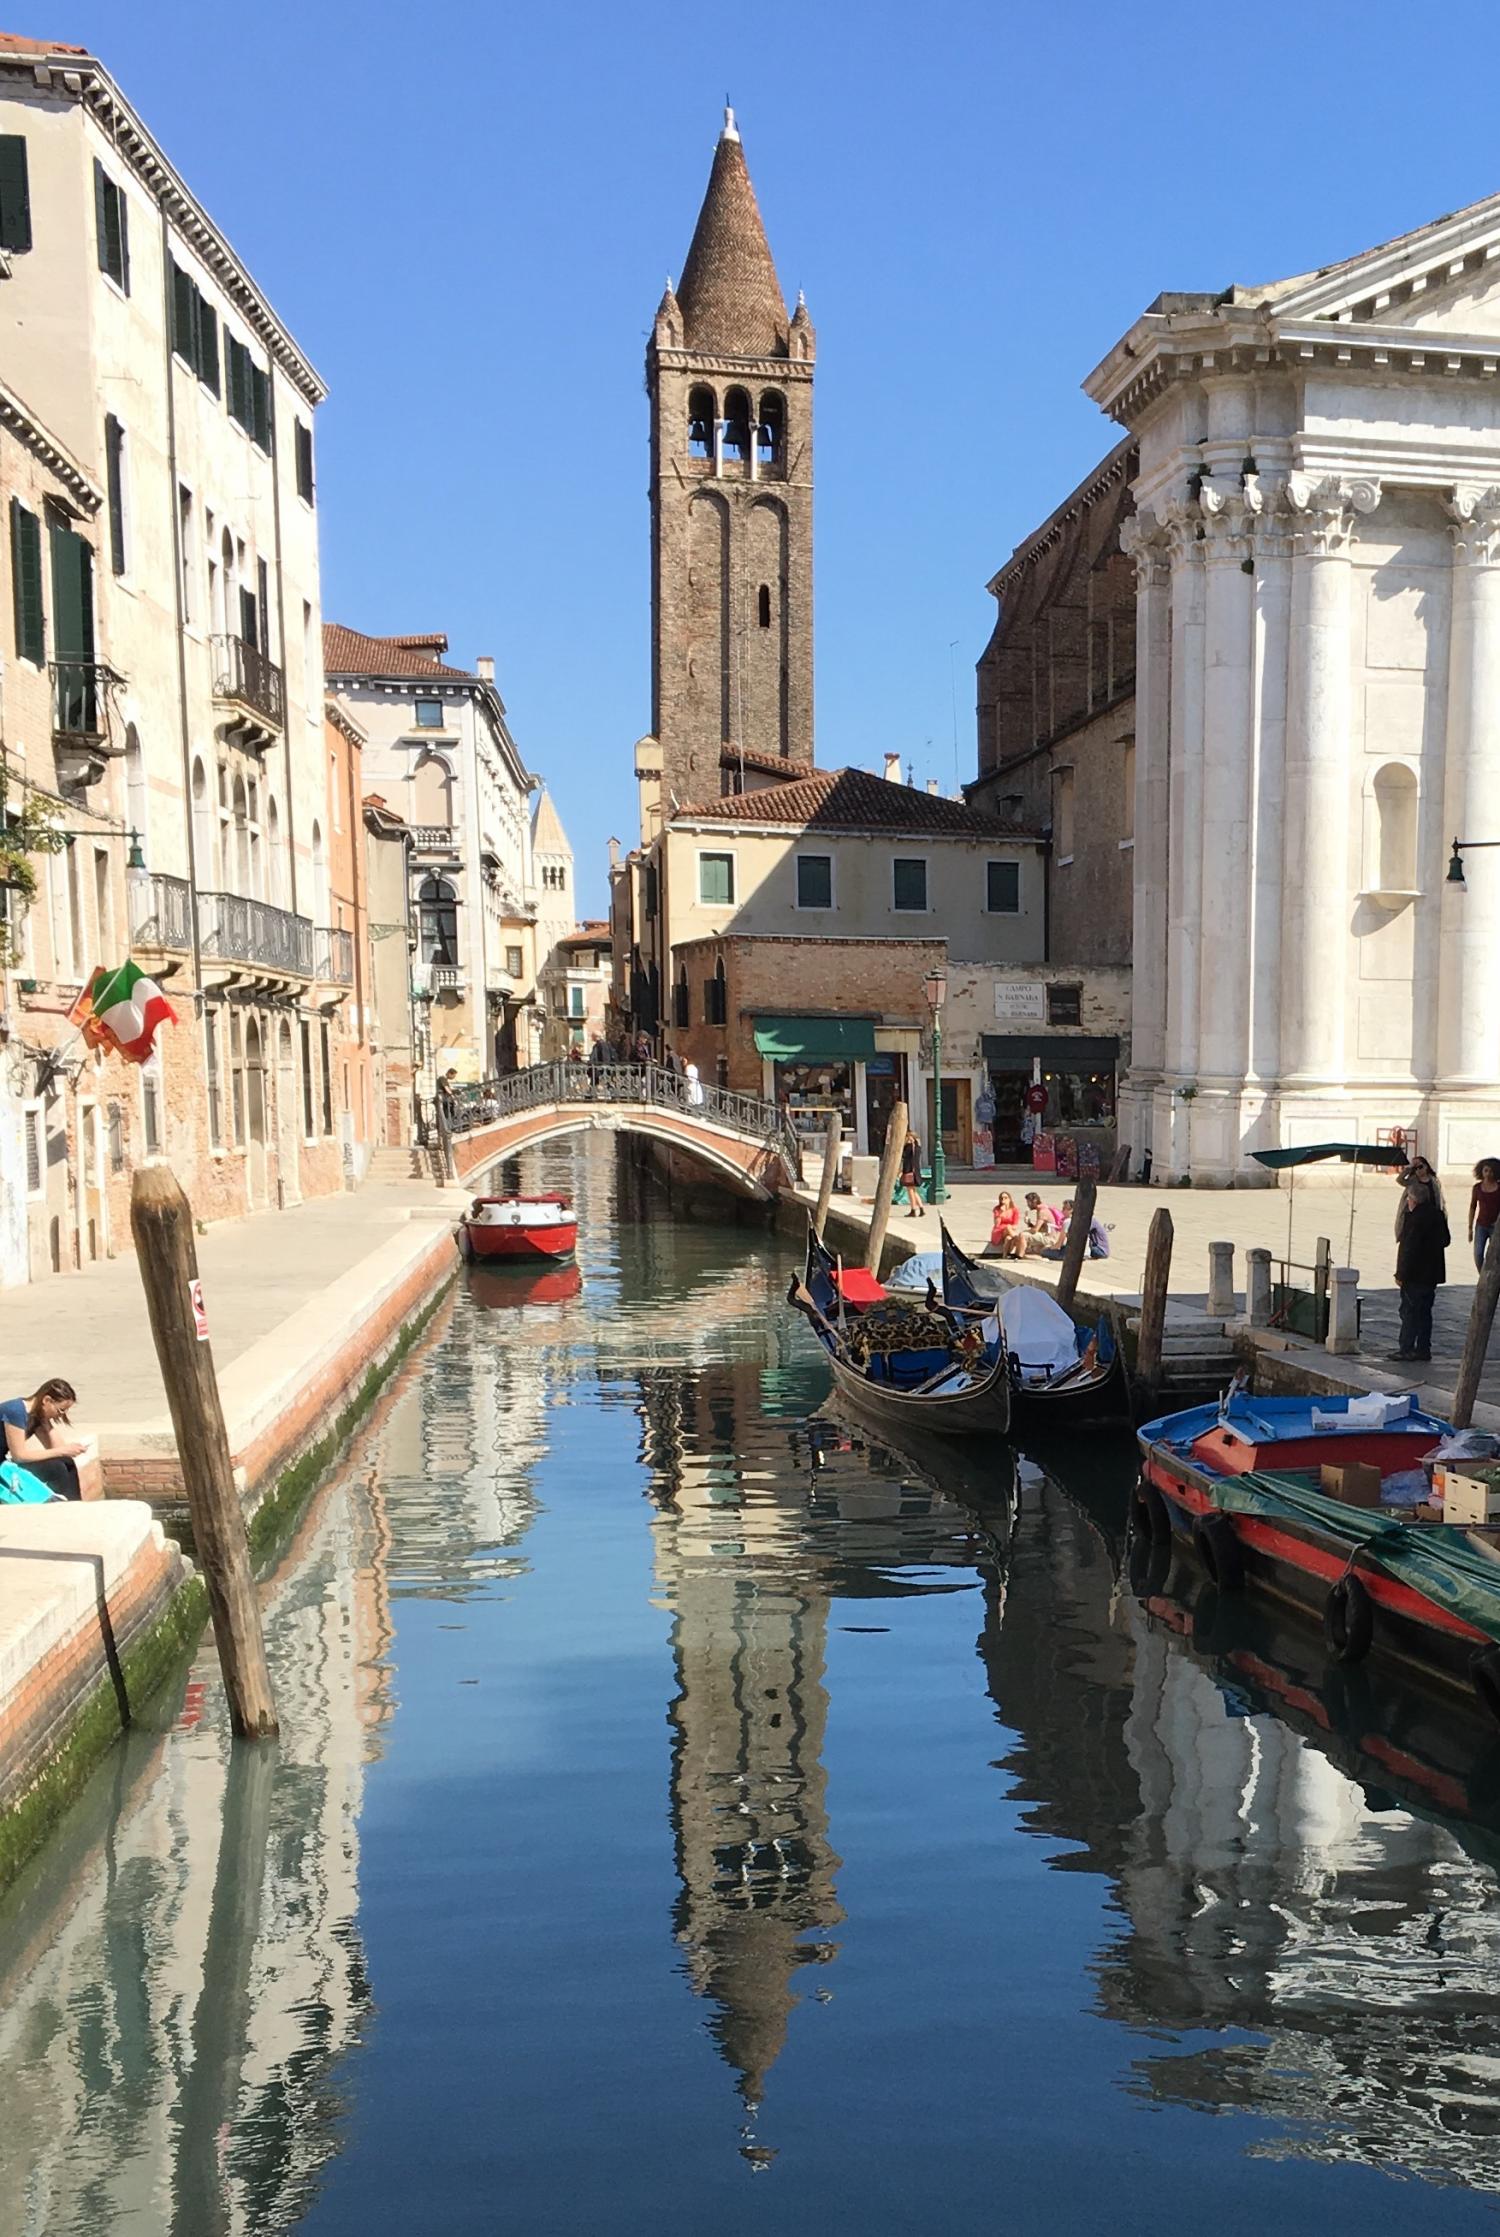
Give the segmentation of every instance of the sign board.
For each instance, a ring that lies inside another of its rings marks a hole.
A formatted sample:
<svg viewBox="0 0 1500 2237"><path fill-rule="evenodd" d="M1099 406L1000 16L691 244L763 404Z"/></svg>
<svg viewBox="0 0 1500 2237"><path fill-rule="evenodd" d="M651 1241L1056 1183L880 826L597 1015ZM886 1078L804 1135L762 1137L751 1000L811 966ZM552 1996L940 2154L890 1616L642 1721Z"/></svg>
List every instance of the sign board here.
<svg viewBox="0 0 1500 2237"><path fill-rule="evenodd" d="M1046 1023L1046 985L1040 981L997 981L994 990L996 1016L998 1020L1018 1020Z"/></svg>
<svg viewBox="0 0 1500 2237"><path fill-rule="evenodd" d="M196 1337L198 1341L208 1341L209 1331L201 1281L194 1277L189 1284L190 1302L193 1314Z"/></svg>

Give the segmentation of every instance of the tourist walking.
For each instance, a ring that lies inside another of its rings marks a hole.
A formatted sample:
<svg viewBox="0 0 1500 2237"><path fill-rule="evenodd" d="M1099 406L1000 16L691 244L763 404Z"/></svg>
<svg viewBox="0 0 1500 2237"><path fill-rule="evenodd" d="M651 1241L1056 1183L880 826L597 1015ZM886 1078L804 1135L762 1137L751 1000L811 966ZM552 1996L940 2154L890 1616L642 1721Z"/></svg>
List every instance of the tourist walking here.
<svg viewBox="0 0 1500 2237"><path fill-rule="evenodd" d="M1426 1160L1417 1160L1403 1176L1403 1192L1396 1219L1397 1251L1395 1278L1400 1295L1399 1349L1388 1356L1401 1361L1431 1360L1433 1312L1436 1290L1446 1279L1445 1252L1451 1238L1439 1182Z"/></svg>
<svg viewBox="0 0 1500 2237"><path fill-rule="evenodd" d="M898 1193L905 1193L908 1206L908 1217L919 1218L924 1216L924 1208L920 1200L921 1162L920 1146L914 1129L908 1126L902 1149Z"/></svg>
<svg viewBox="0 0 1500 2237"><path fill-rule="evenodd" d="M1500 1161L1485 1158L1474 1167L1474 1185L1469 1204L1468 1231L1477 1269L1482 1270L1490 1234L1500 1219Z"/></svg>

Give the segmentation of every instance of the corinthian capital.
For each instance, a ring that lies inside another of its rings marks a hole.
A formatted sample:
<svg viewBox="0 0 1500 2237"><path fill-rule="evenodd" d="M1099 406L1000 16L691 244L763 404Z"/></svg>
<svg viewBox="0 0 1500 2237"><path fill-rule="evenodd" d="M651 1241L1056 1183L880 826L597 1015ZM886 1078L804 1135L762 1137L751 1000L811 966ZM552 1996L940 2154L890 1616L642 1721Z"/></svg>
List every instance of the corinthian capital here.
<svg viewBox="0 0 1500 2237"><path fill-rule="evenodd" d="M1372 479L1347 480L1334 474L1317 479L1298 472L1288 475L1284 490L1292 516L1291 525L1295 549L1318 556L1345 550L1351 537L1355 515L1372 513L1381 499L1380 483Z"/></svg>
<svg viewBox="0 0 1500 2237"><path fill-rule="evenodd" d="M1119 537L1122 551L1135 562L1139 589L1143 591L1151 585L1165 580L1169 562L1169 547L1166 529L1148 507L1126 515L1120 525Z"/></svg>
<svg viewBox="0 0 1500 2237"><path fill-rule="evenodd" d="M1458 485L1448 493L1445 503L1450 516L1455 556L1475 564L1493 564L1500 556L1500 487Z"/></svg>

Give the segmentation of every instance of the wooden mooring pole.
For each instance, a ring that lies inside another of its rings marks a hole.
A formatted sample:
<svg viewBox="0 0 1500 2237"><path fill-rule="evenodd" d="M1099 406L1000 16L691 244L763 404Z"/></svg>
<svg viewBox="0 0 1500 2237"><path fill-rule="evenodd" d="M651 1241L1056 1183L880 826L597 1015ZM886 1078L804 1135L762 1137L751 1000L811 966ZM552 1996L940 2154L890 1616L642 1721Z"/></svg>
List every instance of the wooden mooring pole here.
<svg viewBox="0 0 1500 2237"><path fill-rule="evenodd" d="M234 1733L247 1738L275 1738L278 1727L242 1510L236 1489L198 1277L191 1208L171 1168L156 1163L136 1170L132 1182L131 1221L153 1334L174 1427L199 1564L204 1575Z"/></svg>
<svg viewBox="0 0 1500 2237"><path fill-rule="evenodd" d="M897 1100L890 1113L879 1167L875 1199L868 1236L865 1263L867 1271L878 1275L908 1125L907 1104Z"/></svg>
<svg viewBox="0 0 1500 2237"><path fill-rule="evenodd" d="M826 1137L824 1159L814 1220L814 1230L820 1241L823 1236L829 1209L834 1180L840 1159L842 1143L842 1128L840 1120L836 1117L831 1121Z"/></svg>
<svg viewBox="0 0 1500 2237"><path fill-rule="evenodd" d="M1154 1213L1149 1232L1143 1277L1137 1348L1137 1376L1147 1390L1154 1390L1160 1381L1167 1298L1173 1242L1173 1224L1170 1212L1164 1205Z"/></svg>
<svg viewBox="0 0 1500 2237"><path fill-rule="evenodd" d="M1070 1219L1056 1291L1057 1302L1065 1309L1071 1309L1087 1249L1097 1198L1097 1185L1090 1176L1077 1183L1074 1198L1074 1208Z"/></svg>
<svg viewBox="0 0 1500 2237"><path fill-rule="evenodd" d="M1451 1419L1457 1428L1469 1427L1488 1350L1492 1328L1500 1295L1500 1229L1492 1228L1475 1288L1458 1375Z"/></svg>

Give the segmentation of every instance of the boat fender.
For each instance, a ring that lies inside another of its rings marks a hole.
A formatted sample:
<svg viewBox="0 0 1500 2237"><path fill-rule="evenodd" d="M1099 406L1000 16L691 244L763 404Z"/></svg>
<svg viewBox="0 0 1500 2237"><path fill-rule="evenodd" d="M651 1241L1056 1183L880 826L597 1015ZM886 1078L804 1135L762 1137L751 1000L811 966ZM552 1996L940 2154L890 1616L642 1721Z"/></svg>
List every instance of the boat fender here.
<svg viewBox="0 0 1500 2237"><path fill-rule="evenodd" d="M1371 1648L1374 1627L1373 1606L1367 1589L1354 1573L1347 1571L1334 1583L1325 1606L1323 1621L1325 1639L1329 1652L1338 1663L1361 1663Z"/></svg>
<svg viewBox="0 0 1500 2237"><path fill-rule="evenodd" d="M1192 1535L1195 1550L1211 1584L1222 1593L1235 1593L1244 1589L1244 1563L1238 1535L1228 1515L1216 1512L1199 1516L1194 1522Z"/></svg>
<svg viewBox="0 0 1500 2237"><path fill-rule="evenodd" d="M1470 1665L1470 1677L1476 1694L1481 1704L1496 1722L1500 1724L1500 1647L1491 1646L1476 1653Z"/></svg>
<svg viewBox="0 0 1500 2237"><path fill-rule="evenodd" d="M1171 1523L1166 1501L1160 1490L1143 1475L1138 1481L1135 1496L1135 1508L1139 1527L1154 1540L1168 1540L1171 1534Z"/></svg>

